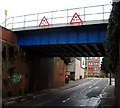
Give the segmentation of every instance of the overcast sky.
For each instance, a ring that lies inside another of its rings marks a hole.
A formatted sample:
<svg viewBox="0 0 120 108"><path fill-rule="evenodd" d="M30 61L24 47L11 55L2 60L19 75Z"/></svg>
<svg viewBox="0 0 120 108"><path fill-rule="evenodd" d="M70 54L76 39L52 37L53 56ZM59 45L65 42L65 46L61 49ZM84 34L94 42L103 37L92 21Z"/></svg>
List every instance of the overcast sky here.
<svg viewBox="0 0 120 108"><path fill-rule="evenodd" d="M7 18L9 17L21 15L35 13L45 12L48 11L59 10L63 9L74 8L88 6L96 5L107 4L111 4L109 3L113 1L111 0L1 0L0 5L0 24L4 21L5 17L5 10L7 10L8 11Z"/></svg>

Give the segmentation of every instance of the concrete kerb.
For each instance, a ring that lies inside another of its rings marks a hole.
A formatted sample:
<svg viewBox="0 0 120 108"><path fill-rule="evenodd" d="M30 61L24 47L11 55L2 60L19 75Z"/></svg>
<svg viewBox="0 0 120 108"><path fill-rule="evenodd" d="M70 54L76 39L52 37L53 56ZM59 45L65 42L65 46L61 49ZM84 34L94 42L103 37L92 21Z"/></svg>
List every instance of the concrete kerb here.
<svg viewBox="0 0 120 108"><path fill-rule="evenodd" d="M52 89L48 89L46 90L51 91L46 94L46 92L45 94L46 89L41 91L40 93L36 94L28 94L21 96L15 97L4 99L3 100L2 104L4 105L2 106L7 106L16 104L22 102L24 102L32 100L36 98L38 98L44 95L46 95L50 93L54 93L52 94L64 91L70 88L73 88L80 85L80 84L93 80L91 79L82 79L84 80L80 80L74 81L68 84L63 85L65 86L53 88Z"/></svg>

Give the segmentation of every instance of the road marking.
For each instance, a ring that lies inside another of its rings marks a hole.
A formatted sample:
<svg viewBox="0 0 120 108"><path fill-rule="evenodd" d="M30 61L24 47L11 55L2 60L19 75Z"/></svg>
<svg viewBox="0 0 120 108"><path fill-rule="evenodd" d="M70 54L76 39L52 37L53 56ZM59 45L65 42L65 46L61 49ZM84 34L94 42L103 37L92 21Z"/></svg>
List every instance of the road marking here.
<svg viewBox="0 0 120 108"><path fill-rule="evenodd" d="M67 100L63 100L63 104L64 103L70 100L70 98L65 99Z"/></svg>
<svg viewBox="0 0 120 108"><path fill-rule="evenodd" d="M107 84L100 94L100 97L102 97L102 95L106 88L107 88L109 84L109 80L108 78L108 83ZM93 105L93 106L97 106L95 105L99 102L98 101L97 99Z"/></svg>
<svg viewBox="0 0 120 108"><path fill-rule="evenodd" d="M109 84L109 80L108 78L108 82L104 89L102 90L101 95L102 95L106 88L107 88Z"/></svg>
<svg viewBox="0 0 120 108"><path fill-rule="evenodd" d="M94 80L93 78L92 80L85 82L82 83L76 86L65 89L60 91L59 90L56 92L60 92L58 93L62 92L75 88L80 86L88 82L90 82Z"/></svg>
<svg viewBox="0 0 120 108"><path fill-rule="evenodd" d="M86 82L85 82L73 87L69 88L66 89L61 91L57 91L57 92L61 92L69 90L80 86L83 84L85 84L85 83L93 81L94 79L91 80ZM62 101L64 103L70 100L70 98L68 98Z"/></svg>
<svg viewBox="0 0 120 108"><path fill-rule="evenodd" d="M90 88L94 87L92 86L88 87Z"/></svg>

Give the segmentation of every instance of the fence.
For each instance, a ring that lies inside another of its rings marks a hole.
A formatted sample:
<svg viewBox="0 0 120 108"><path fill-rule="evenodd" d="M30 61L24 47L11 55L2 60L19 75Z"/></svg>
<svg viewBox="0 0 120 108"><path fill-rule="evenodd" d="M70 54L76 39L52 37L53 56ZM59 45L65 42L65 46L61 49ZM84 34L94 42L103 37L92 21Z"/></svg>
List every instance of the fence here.
<svg viewBox="0 0 120 108"><path fill-rule="evenodd" d="M72 19L74 14L77 13L83 22L83 23L89 21L101 20L105 20L108 19L112 8L112 5L110 4L104 4L106 5L101 5L85 7L75 8L71 9L59 10L47 12L32 14L25 15L21 16L11 17L6 20L6 24L5 22L1 25L4 26L9 29L13 30L19 28L24 28L35 27L39 27L39 25L43 17L45 16L50 26L64 24L70 24L71 19Z"/></svg>

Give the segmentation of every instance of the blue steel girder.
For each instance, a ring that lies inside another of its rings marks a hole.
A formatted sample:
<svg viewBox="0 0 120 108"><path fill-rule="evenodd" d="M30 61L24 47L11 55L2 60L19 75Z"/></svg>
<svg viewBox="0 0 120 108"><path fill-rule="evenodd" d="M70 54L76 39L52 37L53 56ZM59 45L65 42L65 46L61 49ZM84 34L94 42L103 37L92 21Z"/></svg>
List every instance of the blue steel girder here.
<svg viewBox="0 0 120 108"><path fill-rule="evenodd" d="M22 31L16 32L18 36L18 45L22 46L25 45L52 45L69 44L77 44L88 43L86 44L91 43L103 43L106 33L107 29L107 24L97 24L95 25L90 25L78 26L64 27L54 28L44 29L34 30Z"/></svg>

